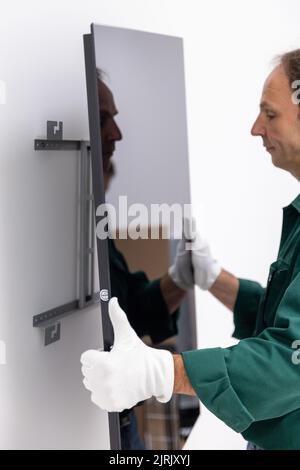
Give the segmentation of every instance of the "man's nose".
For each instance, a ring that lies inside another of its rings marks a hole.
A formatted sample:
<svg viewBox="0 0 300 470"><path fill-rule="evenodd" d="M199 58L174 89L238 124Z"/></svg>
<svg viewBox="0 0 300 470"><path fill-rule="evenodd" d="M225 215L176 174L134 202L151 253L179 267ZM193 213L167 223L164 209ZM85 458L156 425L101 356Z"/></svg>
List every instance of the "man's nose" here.
<svg viewBox="0 0 300 470"><path fill-rule="evenodd" d="M111 124L110 133L109 138L110 136L110 140L118 141L122 140L122 136L123 137L120 129L114 120L113 120Z"/></svg>
<svg viewBox="0 0 300 470"><path fill-rule="evenodd" d="M263 122L260 116L258 116L251 129L251 135L256 136L265 136L265 127Z"/></svg>

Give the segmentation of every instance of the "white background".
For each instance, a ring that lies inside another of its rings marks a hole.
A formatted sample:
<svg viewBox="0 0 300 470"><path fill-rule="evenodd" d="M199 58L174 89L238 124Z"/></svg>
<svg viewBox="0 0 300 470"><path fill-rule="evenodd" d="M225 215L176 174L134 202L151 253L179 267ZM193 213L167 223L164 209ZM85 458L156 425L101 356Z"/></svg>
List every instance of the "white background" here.
<svg viewBox="0 0 300 470"><path fill-rule="evenodd" d="M65 122L65 138L88 137L82 34L88 32L90 22L139 29L184 37L185 51L189 142L192 198L200 232L206 230L215 254L226 268L239 275L265 282L269 264L276 258L281 226L281 208L297 195L299 186L290 176L273 167L259 140L251 137L249 132L256 115L262 83L270 68L270 60L276 54L300 45L299 19L300 7L298 0L197 1L161 0L88 0L77 2L53 0L49 2L13 1L1 4L0 21L0 79L6 83L7 103L0 106L0 210L2 225L0 236L0 313L0 339L7 343L7 366L0 366L0 446L5 448L20 447L108 447L106 415L90 405L88 395L80 386L79 354L82 348L98 345L98 312L90 313L89 320L73 319L63 323L63 341L43 350L41 339L31 326L31 317L44 305L50 305L54 297L59 301L73 295L72 280L57 282L65 276L63 271L58 273L58 279L48 282L46 271L52 280L57 268L46 253L47 243L54 243L56 231L53 226L55 212L47 216L45 207L61 207L60 179L54 180L55 164L32 151L33 138L45 134L45 120L60 119ZM231 344L231 314L207 295L197 293L199 347ZM206 411L202 417L192 446L200 448L242 448L245 444L238 436ZM62 174L71 178L73 167L68 174L69 162L62 156ZM65 204L72 196L72 186L69 182ZM58 197L52 199L54 187ZM66 219L60 214L61 224Z"/></svg>

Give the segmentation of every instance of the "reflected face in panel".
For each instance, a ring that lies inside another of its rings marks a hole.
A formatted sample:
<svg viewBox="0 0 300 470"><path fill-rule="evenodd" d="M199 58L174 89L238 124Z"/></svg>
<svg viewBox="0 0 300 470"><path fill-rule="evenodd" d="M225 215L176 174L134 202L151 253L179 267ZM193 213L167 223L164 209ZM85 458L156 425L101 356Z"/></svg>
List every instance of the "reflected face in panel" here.
<svg viewBox="0 0 300 470"><path fill-rule="evenodd" d="M108 171L111 163L110 160L115 150L115 142L122 140L122 134L117 124L116 125L115 117L118 112L116 108L112 92L102 80L98 80L98 91L100 111L101 138L102 146L103 163L103 167L104 173Z"/></svg>

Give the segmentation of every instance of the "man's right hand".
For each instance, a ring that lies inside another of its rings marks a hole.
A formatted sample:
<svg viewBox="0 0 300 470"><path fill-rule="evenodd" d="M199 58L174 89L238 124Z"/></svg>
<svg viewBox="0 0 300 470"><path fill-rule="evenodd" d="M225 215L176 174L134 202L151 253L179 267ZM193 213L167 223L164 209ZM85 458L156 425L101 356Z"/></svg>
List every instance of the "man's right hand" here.
<svg viewBox="0 0 300 470"><path fill-rule="evenodd" d="M170 267L168 272L174 283L180 288L185 290L197 285L204 290L208 290L214 283L221 272L221 267L217 260L213 258L208 242L196 232L192 237L188 238L184 236L178 243L176 255L173 265Z"/></svg>
<svg viewBox="0 0 300 470"><path fill-rule="evenodd" d="M209 244L206 239L202 238L198 232L194 239L190 245L192 257L192 262L194 273L194 280L195 284L203 290L209 290L221 273L221 267L218 261L212 256Z"/></svg>
<svg viewBox="0 0 300 470"><path fill-rule="evenodd" d="M194 273L195 284L204 290L209 290L211 294L215 297L228 308L233 312L239 289L239 281L237 277L222 268L219 263L212 255L208 242L197 233L195 239L192 243L192 261Z"/></svg>

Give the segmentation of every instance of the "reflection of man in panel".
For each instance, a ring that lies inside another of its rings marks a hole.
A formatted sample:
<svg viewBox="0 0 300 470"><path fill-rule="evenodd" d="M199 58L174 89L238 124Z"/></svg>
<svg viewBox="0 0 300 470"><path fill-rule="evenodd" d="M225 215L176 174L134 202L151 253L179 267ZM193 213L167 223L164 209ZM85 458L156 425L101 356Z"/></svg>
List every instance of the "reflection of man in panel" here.
<svg viewBox="0 0 300 470"><path fill-rule="evenodd" d="M123 256L117 249L113 240L109 239L110 276L112 297L117 297L120 305L127 315L129 322L139 336L149 335L155 344L178 333L176 325L178 314L178 309L187 289L193 287L194 283L191 265L191 252L185 250L185 244L183 240L179 245L175 261L169 272L159 279L150 282L145 273L140 271L131 273ZM111 159L115 150L116 143L122 139L122 134L115 120L117 111L112 92L104 82L100 73L98 83L103 163L105 191L114 174L114 168ZM133 411L127 409L120 414L120 420L122 444L122 449L136 449L143 448L136 429L136 420ZM126 367L131 370L132 365L128 363Z"/></svg>
<svg viewBox="0 0 300 470"><path fill-rule="evenodd" d="M153 351L141 343L130 326L116 299L110 300L110 314L114 324L115 342L112 351L108 353L89 351L82 358L86 387L92 391L93 401L103 408L112 411L120 410L152 395L163 401L168 401L174 393L196 394L213 413L250 442L249 448L276 449L300 449L300 396L299 389L300 377L299 360L294 360L295 350L300 340L300 194L283 212L283 226L278 258L271 266L266 288L255 282L237 278L222 269L210 291L232 311L235 327L234 336L241 340L237 345L227 348L215 348L195 350L172 356L168 351ZM294 87L300 79L300 48L282 56L264 84L258 117L252 128L252 135L260 137L275 166L289 172L300 182L300 111ZM201 277L209 268L209 255L193 252L195 282L202 288ZM125 367L130 362L135 365L135 369Z"/></svg>

